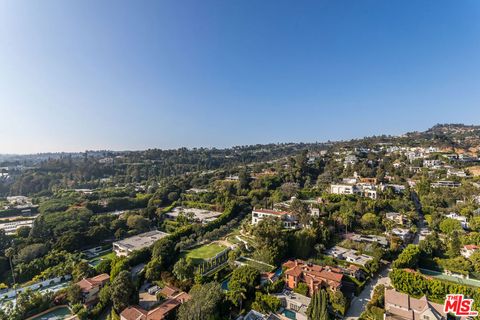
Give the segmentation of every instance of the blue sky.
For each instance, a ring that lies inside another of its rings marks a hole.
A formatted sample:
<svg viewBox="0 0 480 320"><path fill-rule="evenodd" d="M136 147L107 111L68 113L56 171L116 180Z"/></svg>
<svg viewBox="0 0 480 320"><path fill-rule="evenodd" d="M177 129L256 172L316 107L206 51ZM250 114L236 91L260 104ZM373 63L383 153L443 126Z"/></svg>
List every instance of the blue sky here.
<svg viewBox="0 0 480 320"><path fill-rule="evenodd" d="M383 133L396 134L414 130L423 130L437 123L452 122L480 124L480 1L394 1L342 0L320 1L245 0L137 1L5 1L0 2L0 153L25 153L55 151L81 151L87 149L135 150L156 147L163 148L211 146L223 147L246 144L300 141L310 142L351 138Z"/></svg>

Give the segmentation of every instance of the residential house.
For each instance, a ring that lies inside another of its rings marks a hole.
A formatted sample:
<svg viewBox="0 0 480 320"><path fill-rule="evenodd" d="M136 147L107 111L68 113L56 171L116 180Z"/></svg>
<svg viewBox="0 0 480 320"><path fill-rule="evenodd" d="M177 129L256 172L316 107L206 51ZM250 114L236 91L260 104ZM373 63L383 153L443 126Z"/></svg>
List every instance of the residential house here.
<svg viewBox="0 0 480 320"><path fill-rule="evenodd" d="M307 313L307 309L311 301L309 297L299 294L289 290L285 290L281 293L271 295L280 300L282 307L295 317L294 319L299 320L307 320L308 318Z"/></svg>
<svg viewBox="0 0 480 320"><path fill-rule="evenodd" d="M371 184L365 183L359 183L357 184L332 184L330 187L330 192L333 194L354 194L373 199L377 198L376 186Z"/></svg>
<svg viewBox="0 0 480 320"><path fill-rule="evenodd" d="M344 160L344 167L348 167L347 166L356 164L358 162L358 158L354 155L347 155Z"/></svg>
<svg viewBox="0 0 480 320"><path fill-rule="evenodd" d="M404 225L407 223L407 219L406 218L403 214L396 212L388 212L385 214L385 218L388 220L395 222L395 223L400 225Z"/></svg>
<svg viewBox="0 0 480 320"><path fill-rule="evenodd" d="M395 228L391 230L390 234L394 236L396 236L403 240L404 242L409 240L411 235L409 229L399 228Z"/></svg>
<svg viewBox="0 0 480 320"><path fill-rule="evenodd" d="M142 248L147 248L151 246L158 240L168 235L168 233L163 232L155 230L124 239L113 243L113 250L117 256L127 256L134 251L144 249Z"/></svg>
<svg viewBox="0 0 480 320"><path fill-rule="evenodd" d="M460 187L461 183L453 181L449 181L443 180L442 181L438 181L433 183L431 183L431 187L435 188L444 187L452 188L456 188Z"/></svg>
<svg viewBox="0 0 480 320"><path fill-rule="evenodd" d="M176 288L167 286L160 291L161 295L167 299L159 305L153 309L148 311L138 306L130 306L123 310L120 314L120 320L163 320L172 315L179 306L183 303L187 301L191 298L188 294Z"/></svg>
<svg viewBox="0 0 480 320"><path fill-rule="evenodd" d="M385 313L384 320L446 320L447 316L443 310L443 305L431 302L424 295L422 298L418 299L411 297L407 294L398 292L393 289L389 289L385 288Z"/></svg>
<svg viewBox="0 0 480 320"><path fill-rule="evenodd" d="M386 191L384 190L390 189L394 191L394 192L398 194L402 193L406 190L406 186L397 184L380 184L380 190L382 191Z"/></svg>
<svg viewBox="0 0 480 320"><path fill-rule="evenodd" d="M439 160L433 159L431 160L423 160L423 166L426 167L430 168L438 166L442 164L443 163Z"/></svg>
<svg viewBox="0 0 480 320"><path fill-rule="evenodd" d="M98 300L98 296L100 289L104 287L110 280L110 276L105 273L89 278L85 278L76 283L80 288L82 293L82 303L90 307L95 304Z"/></svg>
<svg viewBox="0 0 480 320"><path fill-rule="evenodd" d="M463 178L467 177L467 175L465 171L460 169L457 170L453 169L448 169L447 172L447 177L449 177L454 176Z"/></svg>
<svg viewBox="0 0 480 320"><path fill-rule="evenodd" d="M358 266L353 264L352 264L348 266L350 267L344 268L343 267L344 274L351 276L357 279L362 281L364 280L366 275L364 271Z"/></svg>
<svg viewBox="0 0 480 320"><path fill-rule="evenodd" d="M452 212L448 214L447 213L446 217L452 219L454 219L460 222L463 229L468 229L469 225L467 219L467 217L456 214L458 213Z"/></svg>
<svg viewBox="0 0 480 320"><path fill-rule="evenodd" d="M329 255L333 257L341 260L345 260L351 263L353 263L359 265L364 266L369 262L373 260L373 257L363 254L359 254L358 251L351 249L347 249L339 246L335 246L333 247L327 251L327 255Z"/></svg>
<svg viewBox="0 0 480 320"><path fill-rule="evenodd" d="M281 219L285 228L288 229L295 229L299 227L299 223L296 217L290 213L286 211L275 210L267 209L258 209L254 208L252 212L252 224L255 225L267 217L271 217L277 219Z"/></svg>
<svg viewBox="0 0 480 320"><path fill-rule="evenodd" d="M468 259L473 253L478 251L480 248L480 247L476 245L471 244L469 245L464 245L462 249L461 250L461 255L466 258Z"/></svg>
<svg viewBox="0 0 480 320"><path fill-rule="evenodd" d="M388 241L386 237L374 235L367 235L353 234L349 236L349 239L356 242L365 243L376 243L383 247L387 247L388 245Z"/></svg>
<svg viewBox="0 0 480 320"><path fill-rule="evenodd" d="M280 317L272 313L266 315L252 309L244 316L241 315L235 319L238 320L285 320L285 318L284 317L280 318Z"/></svg>
<svg viewBox="0 0 480 320"><path fill-rule="evenodd" d="M321 266L305 262L297 259L298 260L290 260L283 264L283 267L287 269L284 273L285 277L285 281L288 288L293 289L297 287L299 283L304 283L308 286L310 296L320 289L329 289L335 291L342 289L343 273L341 269L329 267L330 266Z"/></svg>
<svg viewBox="0 0 480 320"><path fill-rule="evenodd" d="M345 184L332 184L330 188L330 192L333 194L355 194L355 185Z"/></svg>
<svg viewBox="0 0 480 320"><path fill-rule="evenodd" d="M360 254L355 250L349 250L344 256L346 261L352 263L359 265L364 266L369 262L373 260L374 258L370 256L364 254Z"/></svg>

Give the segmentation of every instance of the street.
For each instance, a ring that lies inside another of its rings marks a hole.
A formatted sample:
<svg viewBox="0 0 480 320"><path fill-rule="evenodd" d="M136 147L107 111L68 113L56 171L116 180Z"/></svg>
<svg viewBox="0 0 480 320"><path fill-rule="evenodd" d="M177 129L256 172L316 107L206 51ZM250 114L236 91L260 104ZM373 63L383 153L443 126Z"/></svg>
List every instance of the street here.
<svg viewBox="0 0 480 320"><path fill-rule="evenodd" d="M368 302L371 298L374 289L377 285L381 284L386 285L390 285L390 279L388 278L388 274L391 269L387 267L378 274L373 278L370 281L365 287L358 297L354 297L344 319L349 320L357 319L365 309Z"/></svg>

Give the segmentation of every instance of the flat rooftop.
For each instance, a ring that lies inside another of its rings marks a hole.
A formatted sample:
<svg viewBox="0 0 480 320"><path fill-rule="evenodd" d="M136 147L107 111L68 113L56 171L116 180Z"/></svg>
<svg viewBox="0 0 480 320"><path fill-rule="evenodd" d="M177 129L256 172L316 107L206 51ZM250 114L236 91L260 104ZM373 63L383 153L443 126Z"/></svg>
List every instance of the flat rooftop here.
<svg viewBox="0 0 480 320"><path fill-rule="evenodd" d="M170 234L160 231L157 230L144 233L128 238L113 243L114 246L120 247L129 251L137 250L151 246L153 243Z"/></svg>
<svg viewBox="0 0 480 320"><path fill-rule="evenodd" d="M193 208L180 207L176 207L171 211L166 213L166 215L172 218L176 219L181 212L185 214L193 214L193 218L198 221L203 221L217 218L219 216L223 213L209 210Z"/></svg>

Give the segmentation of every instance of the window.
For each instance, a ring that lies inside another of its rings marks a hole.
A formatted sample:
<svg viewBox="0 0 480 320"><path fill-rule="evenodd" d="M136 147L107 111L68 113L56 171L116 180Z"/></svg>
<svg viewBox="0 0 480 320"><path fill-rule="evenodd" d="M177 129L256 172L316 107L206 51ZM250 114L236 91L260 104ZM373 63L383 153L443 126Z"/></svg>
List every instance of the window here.
<svg viewBox="0 0 480 320"><path fill-rule="evenodd" d="M430 319L430 317L426 315L425 316L424 314L423 319L428 320Z"/></svg>

